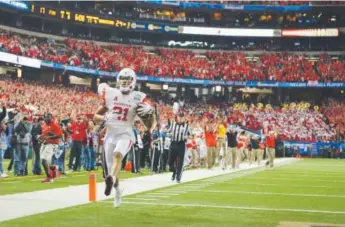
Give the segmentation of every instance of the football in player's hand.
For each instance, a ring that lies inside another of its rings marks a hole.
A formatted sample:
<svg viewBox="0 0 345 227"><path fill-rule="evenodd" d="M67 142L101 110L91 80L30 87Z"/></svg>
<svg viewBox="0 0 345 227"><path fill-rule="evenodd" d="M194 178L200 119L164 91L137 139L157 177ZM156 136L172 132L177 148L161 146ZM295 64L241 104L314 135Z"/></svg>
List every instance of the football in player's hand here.
<svg viewBox="0 0 345 227"><path fill-rule="evenodd" d="M146 103L141 103L138 105L137 112L138 116L142 118L144 118L148 116L153 114L154 113L154 109L150 104Z"/></svg>

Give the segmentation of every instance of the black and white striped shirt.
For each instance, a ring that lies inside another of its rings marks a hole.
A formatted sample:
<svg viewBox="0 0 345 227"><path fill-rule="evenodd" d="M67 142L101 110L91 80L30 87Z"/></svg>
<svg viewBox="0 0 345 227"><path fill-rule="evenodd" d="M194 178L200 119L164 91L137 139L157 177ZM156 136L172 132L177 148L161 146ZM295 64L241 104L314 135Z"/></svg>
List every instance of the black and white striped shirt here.
<svg viewBox="0 0 345 227"><path fill-rule="evenodd" d="M171 137L170 137L172 142L178 142L185 141L185 137L189 135L189 130L188 123L186 122L182 123L178 123L174 122L170 125L168 132L170 133Z"/></svg>

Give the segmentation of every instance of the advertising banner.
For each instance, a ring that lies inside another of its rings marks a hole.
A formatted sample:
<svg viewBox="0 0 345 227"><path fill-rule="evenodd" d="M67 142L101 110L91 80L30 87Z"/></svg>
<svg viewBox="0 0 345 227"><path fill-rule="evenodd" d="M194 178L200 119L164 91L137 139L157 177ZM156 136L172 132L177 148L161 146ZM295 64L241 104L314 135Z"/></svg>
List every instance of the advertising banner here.
<svg viewBox="0 0 345 227"><path fill-rule="evenodd" d="M7 53L3 52L0 52L0 61L15 64L29 67L36 68L41 68L41 60L29 58Z"/></svg>
<svg viewBox="0 0 345 227"><path fill-rule="evenodd" d="M8 6L11 7L21 10L28 11L30 10L30 3L28 2L23 1L9 0L0 0L0 4L3 4Z"/></svg>
<svg viewBox="0 0 345 227"><path fill-rule="evenodd" d="M153 23L137 22L132 22L130 28L134 30L147 31L161 32L174 33L178 33L179 29L179 26L175 25L169 25L157 23Z"/></svg>
<svg viewBox="0 0 345 227"><path fill-rule="evenodd" d="M312 143L304 142L288 141L284 141L284 145L285 151L286 156L295 156L298 151L302 156L327 156L329 151L339 150L340 152L344 152L345 144L345 143L341 142L316 142Z"/></svg>
<svg viewBox="0 0 345 227"><path fill-rule="evenodd" d="M281 36L284 37L338 37L339 35L339 29L337 28L317 28L315 29L283 29L281 33Z"/></svg>
<svg viewBox="0 0 345 227"><path fill-rule="evenodd" d="M189 84L207 86L229 86L252 87L269 87L292 88L304 88L311 87L320 88L324 87L331 88L345 88L345 82L320 82L316 83L304 82L283 82L267 81L263 82L253 81L225 81L221 80L217 81L213 80L206 80L186 78L157 77L138 74L136 79L140 81L145 81L165 83L170 83ZM41 62L42 66L58 69L71 71L90 74L95 76L116 77L118 73L114 72L108 72L95 70L72 66L65 65L44 61Z"/></svg>
<svg viewBox="0 0 345 227"><path fill-rule="evenodd" d="M280 36L280 29L255 29L233 28L225 28L207 27L185 26L179 26L179 33L183 34L200 35L224 36L241 37L269 37ZM276 30L279 30L278 34Z"/></svg>

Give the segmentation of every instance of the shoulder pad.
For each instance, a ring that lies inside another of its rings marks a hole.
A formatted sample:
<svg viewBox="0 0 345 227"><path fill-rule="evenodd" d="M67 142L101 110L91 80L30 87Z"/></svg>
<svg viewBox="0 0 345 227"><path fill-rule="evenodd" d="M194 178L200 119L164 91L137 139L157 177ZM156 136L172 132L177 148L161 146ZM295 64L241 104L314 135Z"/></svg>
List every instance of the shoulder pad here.
<svg viewBox="0 0 345 227"><path fill-rule="evenodd" d="M138 91L133 91L133 97L135 101L141 102L145 101L146 97L146 94L142 92Z"/></svg>

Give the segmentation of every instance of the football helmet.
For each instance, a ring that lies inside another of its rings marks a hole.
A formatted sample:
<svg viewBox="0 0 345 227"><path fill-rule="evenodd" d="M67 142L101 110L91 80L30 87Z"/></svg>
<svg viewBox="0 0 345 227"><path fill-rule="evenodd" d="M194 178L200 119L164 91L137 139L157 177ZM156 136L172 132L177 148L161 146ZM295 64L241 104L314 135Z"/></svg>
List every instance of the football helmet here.
<svg viewBox="0 0 345 227"><path fill-rule="evenodd" d="M136 83L136 74L132 69L128 68L124 68L118 73L117 80L117 86L120 91L125 94L127 94L134 90Z"/></svg>

